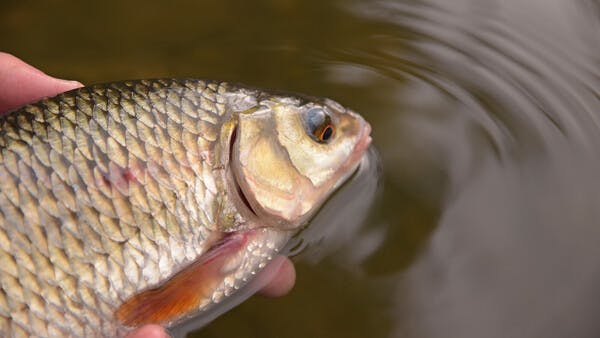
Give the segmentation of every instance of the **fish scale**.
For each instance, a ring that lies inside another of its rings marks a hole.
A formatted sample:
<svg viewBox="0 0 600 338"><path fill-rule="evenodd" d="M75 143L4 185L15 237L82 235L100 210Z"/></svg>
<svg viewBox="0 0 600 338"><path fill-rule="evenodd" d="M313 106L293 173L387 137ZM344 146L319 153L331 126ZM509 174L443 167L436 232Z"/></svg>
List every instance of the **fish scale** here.
<svg viewBox="0 0 600 338"><path fill-rule="evenodd" d="M195 203L185 203L195 189L203 189L201 196L214 195L204 184L192 184L187 169L201 179L207 165L199 154L193 157L197 162L190 168L182 150L190 151L190 140L208 137L204 145L213 146L218 131L214 121L220 121L223 115L210 99L222 84L209 87L201 80L159 80L121 83L80 89L27 107L2 117L0 121L0 199L1 239L5 239L0 255L0 282L2 288L0 336L77 336L112 335L116 332L113 316L115 305L139 290L158 282L204 250L201 219L189 219L203 211L186 210ZM124 182L113 176L132 167L141 170L139 182ZM198 239L190 242L178 228L169 227L173 220L186 225L185 236ZM202 126L196 129L185 127L185 138L180 126L184 122ZM65 311L63 325L56 325L56 313ZM164 104L150 102L148 91L162 99ZM60 298L50 297L56 289L62 290ZM202 123L207 116L211 122ZM210 90L212 95L201 95Z"/></svg>

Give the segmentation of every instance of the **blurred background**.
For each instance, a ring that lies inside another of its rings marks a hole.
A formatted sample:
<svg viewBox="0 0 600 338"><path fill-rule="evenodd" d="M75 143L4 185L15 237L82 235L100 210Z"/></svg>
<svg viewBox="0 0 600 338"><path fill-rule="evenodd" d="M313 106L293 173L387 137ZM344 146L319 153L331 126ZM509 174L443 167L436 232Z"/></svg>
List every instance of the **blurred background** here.
<svg viewBox="0 0 600 338"><path fill-rule="evenodd" d="M330 97L361 113L372 124L374 145L382 158L377 197L365 224L333 227L316 243L294 257L298 272L297 285L290 295L277 300L254 297L190 337L600 337L600 179L600 2L593 0L461 0L321 1L299 0L150 2L146 1L4 0L0 1L0 48L55 76L80 81L86 84L136 78L187 77L226 80L256 86Z"/></svg>

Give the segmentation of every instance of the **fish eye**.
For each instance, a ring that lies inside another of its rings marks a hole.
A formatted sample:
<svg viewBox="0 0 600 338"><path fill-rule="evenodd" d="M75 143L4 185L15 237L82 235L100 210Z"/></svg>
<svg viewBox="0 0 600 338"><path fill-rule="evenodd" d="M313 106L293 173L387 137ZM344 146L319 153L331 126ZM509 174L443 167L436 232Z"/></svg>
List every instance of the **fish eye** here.
<svg viewBox="0 0 600 338"><path fill-rule="evenodd" d="M316 142L321 143L328 143L335 134L335 130L330 116L324 109L320 108L312 108L307 111L305 115L305 122L306 128L309 134Z"/></svg>

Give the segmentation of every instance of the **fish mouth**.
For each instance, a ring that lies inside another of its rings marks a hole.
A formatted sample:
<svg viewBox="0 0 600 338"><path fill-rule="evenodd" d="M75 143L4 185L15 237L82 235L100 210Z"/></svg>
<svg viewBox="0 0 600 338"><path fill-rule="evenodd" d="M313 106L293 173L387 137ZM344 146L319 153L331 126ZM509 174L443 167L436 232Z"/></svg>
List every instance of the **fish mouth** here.
<svg viewBox="0 0 600 338"><path fill-rule="evenodd" d="M345 162L342 166L345 170L349 172L348 176L355 172L361 163L361 159L365 153L372 141L372 137L370 135L371 131L371 127L369 123L363 120L363 125L361 129L360 135L358 136L357 141L352 151ZM343 181L348 177L342 177L339 181ZM356 167L353 169L349 170L352 166Z"/></svg>
<svg viewBox="0 0 600 338"><path fill-rule="evenodd" d="M364 122L364 127L362 128L362 132L356 145L353 152L353 155L357 156L362 157L362 156L372 141L372 137L370 135L372 129L369 123L365 121Z"/></svg>

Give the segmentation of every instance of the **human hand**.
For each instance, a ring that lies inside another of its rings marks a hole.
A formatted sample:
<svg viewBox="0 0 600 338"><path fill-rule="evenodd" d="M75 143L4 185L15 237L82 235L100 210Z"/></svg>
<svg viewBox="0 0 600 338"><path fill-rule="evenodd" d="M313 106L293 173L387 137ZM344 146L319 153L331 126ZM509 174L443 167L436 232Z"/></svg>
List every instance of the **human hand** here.
<svg viewBox="0 0 600 338"><path fill-rule="evenodd" d="M51 77L46 74L12 55L0 51L0 114L34 101L83 86L79 82L59 79ZM294 267L290 260L282 256L278 256L257 276L258 283L262 286L260 294L267 297L278 297L287 294L295 284L295 272ZM147 325L130 334L127 338L164 338L168 336L164 329L157 325Z"/></svg>

